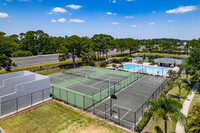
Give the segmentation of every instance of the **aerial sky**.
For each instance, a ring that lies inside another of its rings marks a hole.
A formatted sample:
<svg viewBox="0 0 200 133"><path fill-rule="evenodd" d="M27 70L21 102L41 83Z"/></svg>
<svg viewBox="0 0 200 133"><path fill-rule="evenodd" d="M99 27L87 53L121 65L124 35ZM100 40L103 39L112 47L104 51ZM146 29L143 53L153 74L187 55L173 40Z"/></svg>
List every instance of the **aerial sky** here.
<svg viewBox="0 0 200 133"><path fill-rule="evenodd" d="M8 34L6 35L17 34L31 30L42 30L52 36L68 36L75 35L92 37L93 35L102 33L111 35L117 38L126 38L128 37L138 39L167 38L187 39L200 38L200 0L0 0L0 30Z"/></svg>

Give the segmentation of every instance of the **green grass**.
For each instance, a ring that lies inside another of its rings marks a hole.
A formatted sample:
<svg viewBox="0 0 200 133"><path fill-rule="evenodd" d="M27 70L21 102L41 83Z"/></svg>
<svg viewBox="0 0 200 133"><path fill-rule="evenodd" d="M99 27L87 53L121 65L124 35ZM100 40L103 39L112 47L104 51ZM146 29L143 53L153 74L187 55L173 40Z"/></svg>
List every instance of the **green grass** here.
<svg viewBox="0 0 200 133"><path fill-rule="evenodd" d="M200 86L199 89L195 95L190 105L189 111L188 115L192 110L194 105L200 105Z"/></svg>
<svg viewBox="0 0 200 133"><path fill-rule="evenodd" d="M144 54L148 57L157 57L155 56L160 57L166 57L179 58L184 58L187 56L185 55L180 55L174 54L170 54L156 53L137 53L137 55L136 54L132 54L132 56L140 56L144 56Z"/></svg>
<svg viewBox="0 0 200 133"><path fill-rule="evenodd" d="M152 122L148 130L148 132L152 132L152 133L156 132L155 127L158 126L160 127L163 132L164 132L164 121L161 119L159 120L156 121L158 122L154 121ZM179 90L177 86L174 86L171 90L169 94L169 98L170 97L174 99L178 100L179 94ZM168 132L175 132L176 123L172 121L169 120L168 123ZM184 100L185 100L189 93L189 90L188 90L184 88L181 90L182 101L181 99L180 103L183 104ZM182 74L181 78L184 79L186 78L186 75L184 74ZM191 78L189 75L189 79Z"/></svg>
<svg viewBox="0 0 200 133"><path fill-rule="evenodd" d="M77 132L86 130L95 129L102 130L102 132L106 131L112 133L120 133L125 132L123 133L127 132L121 129L110 125L106 122L90 116L85 113L73 110L72 108L62 105L54 101L51 101L51 102L41 105L32 109L30 109L25 112L20 113L12 117L2 121L0 121L0 125L4 130L7 133L48 133L69 132Z"/></svg>
<svg viewBox="0 0 200 133"><path fill-rule="evenodd" d="M155 121L157 120L153 120L153 121L147 132L154 133L161 133L156 130L157 128L161 130L163 133L165 131L164 124L164 120L160 119L159 120ZM168 124L167 122L168 126L168 130L167 128L168 132L169 133L174 133L175 131L176 123L171 120L168 120Z"/></svg>

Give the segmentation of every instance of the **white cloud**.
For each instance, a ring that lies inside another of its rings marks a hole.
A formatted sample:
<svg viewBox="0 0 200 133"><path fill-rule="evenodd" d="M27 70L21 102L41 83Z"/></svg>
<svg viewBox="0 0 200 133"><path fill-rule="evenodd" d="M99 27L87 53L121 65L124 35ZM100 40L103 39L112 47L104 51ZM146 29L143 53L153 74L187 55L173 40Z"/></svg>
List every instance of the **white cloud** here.
<svg viewBox="0 0 200 133"><path fill-rule="evenodd" d="M65 6L68 7L72 9L79 9L83 6L77 5L72 4L70 5Z"/></svg>
<svg viewBox="0 0 200 133"><path fill-rule="evenodd" d="M126 19L134 18L134 16L125 16Z"/></svg>
<svg viewBox="0 0 200 133"><path fill-rule="evenodd" d="M65 18L62 18L58 19L58 23L59 22L63 23L67 21L66 20Z"/></svg>
<svg viewBox="0 0 200 133"><path fill-rule="evenodd" d="M53 19L51 21L52 23L56 23L57 21Z"/></svg>
<svg viewBox="0 0 200 133"><path fill-rule="evenodd" d="M53 9L52 8L52 12L57 13L63 13L67 12L67 10L63 8L57 7Z"/></svg>
<svg viewBox="0 0 200 133"><path fill-rule="evenodd" d="M154 24L156 23L152 22L147 24L150 26L156 25Z"/></svg>
<svg viewBox="0 0 200 133"><path fill-rule="evenodd" d="M110 12L106 12L107 15L112 15L112 13Z"/></svg>
<svg viewBox="0 0 200 133"><path fill-rule="evenodd" d="M134 0L125 0L130 2L131 1L136 1Z"/></svg>
<svg viewBox="0 0 200 133"><path fill-rule="evenodd" d="M112 22L113 25L118 25L120 23L116 22Z"/></svg>
<svg viewBox="0 0 200 133"><path fill-rule="evenodd" d="M29 1L31 0L18 0L21 1L25 1L23 2Z"/></svg>
<svg viewBox="0 0 200 133"><path fill-rule="evenodd" d="M169 23L175 22L172 20L168 20Z"/></svg>
<svg viewBox="0 0 200 133"><path fill-rule="evenodd" d="M117 15L117 13L107 12L105 13L108 15Z"/></svg>
<svg viewBox="0 0 200 133"><path fill-rule="evenodd" d="M8 2L12 2L12 0L5 0Z"/></svg>
<svg viewBox="0 0 200 133"><path fill-rule="evenodd" d="M116 0L111 1L114 3L116 3Z"/></svg>
<svg viewBox="0 0 200 133"><path fill-rule="evenodd" d="M0 12L0 18L6 18L10 16L6 13Z"/></svg>
<svg viewBox="0 0 200 133"><path fill-rule="evenodd" d="M196 29L199 30L200 30L200 28Z"/></svg>
<svg viewBox="0 0 200 133"><path fill-rule="evenodd" d="M2 4L6 6L7 4L8 3L4 3Z"/></svg>
<svg viewBox="0 0 200 133"><path fill-rule="evenodd" d="M136 25L132 25L133 28L136 28L138 26Z"/></svg>
<svg viewBox="0 0 200 133"><path fill-rule="evenodd" d="M167 10L166 13L184 13L193 11L197 9L197 7L195 6L181 6L175 9Z"/></svg>
<svg viewBox="0 0 200 133"><path fill-rule="evenodd" d="M84 20L76 19L70 19L70 22L81 23L86 22Z"/></svg>
<svg viewBox="0 0 200 133"><path fill-rule="evenodd" d="M154 14L157 12L155 11L151 12Z"/></svg>

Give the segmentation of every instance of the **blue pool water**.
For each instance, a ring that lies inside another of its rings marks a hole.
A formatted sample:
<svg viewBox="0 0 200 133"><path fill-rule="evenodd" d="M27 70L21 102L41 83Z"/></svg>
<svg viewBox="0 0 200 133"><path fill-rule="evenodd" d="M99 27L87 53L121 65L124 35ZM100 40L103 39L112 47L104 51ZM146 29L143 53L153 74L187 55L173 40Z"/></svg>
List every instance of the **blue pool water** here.
<svg viewBox="0 0 200 133"><path fill-rule="evenodd" d="M127 70L131 70L139 72L148 73L156 75L158 75L162 76L168 72L169 68L157 67L147 66L139 65L129 64L125 64L127 65L123 65L123 67L121 69Z"/></svg>

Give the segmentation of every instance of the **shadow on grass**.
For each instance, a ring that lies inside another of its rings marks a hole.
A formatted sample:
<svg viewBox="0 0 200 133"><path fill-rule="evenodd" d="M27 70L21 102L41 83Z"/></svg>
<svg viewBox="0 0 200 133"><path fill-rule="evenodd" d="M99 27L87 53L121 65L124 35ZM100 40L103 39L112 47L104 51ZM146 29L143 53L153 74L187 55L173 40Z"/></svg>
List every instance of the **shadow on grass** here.
<svg viewBox="0 0 200 133"><path fill-rule="evenodd" d="M162 129L158 126L155 127L156 133L163 133Z"/></svg>
<svg viewBox="0 0 200 133"><path fill-rule="evenodd" d="M179 99L179 95L178 94L176 95L169 94L167 95L171 98L174 98L178 100ZM181 99L186 99L188 97L183 97L182 95Z"/></svg>

